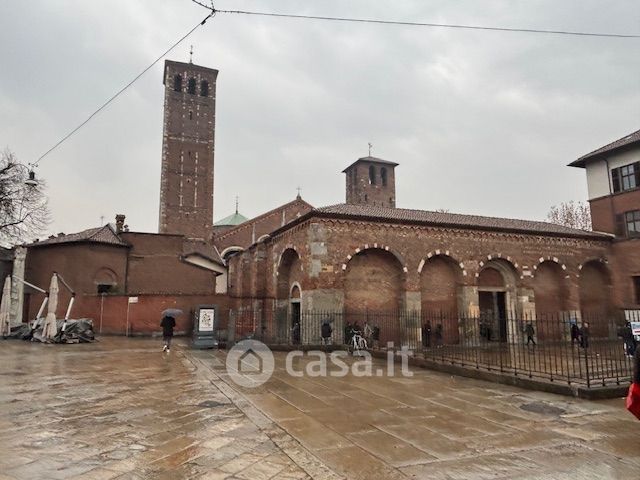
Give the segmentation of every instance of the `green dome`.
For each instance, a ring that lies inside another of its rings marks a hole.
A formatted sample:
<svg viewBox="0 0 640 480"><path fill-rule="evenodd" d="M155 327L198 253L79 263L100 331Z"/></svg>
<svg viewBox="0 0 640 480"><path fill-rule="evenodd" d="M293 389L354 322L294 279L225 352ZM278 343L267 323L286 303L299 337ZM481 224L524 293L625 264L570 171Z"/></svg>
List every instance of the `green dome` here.
<svg viewBox="0 0 640 480"><path fill-rule="evenodd" d="M245 222L249 219L248 218L237 212L233 214L214 223L214 226L235 226Z"/></svg>

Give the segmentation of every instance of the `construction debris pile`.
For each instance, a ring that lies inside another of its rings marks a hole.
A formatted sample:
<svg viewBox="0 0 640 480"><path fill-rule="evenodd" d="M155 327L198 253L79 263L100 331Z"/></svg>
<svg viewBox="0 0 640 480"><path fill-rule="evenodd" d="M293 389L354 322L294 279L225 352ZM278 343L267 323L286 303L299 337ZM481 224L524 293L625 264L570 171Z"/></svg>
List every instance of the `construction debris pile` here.
<svg viewBox="0 0 640 480"><path fill-rule="evenodd" d="M95 338L92 320L87 318L72 320L56 320L56 333L50 338L46 338L43 334L45 319L40 318L30 324L23 324L17 327L11 329L11 333L5 337L10 338L42 342L45 343L65 343L69 344L80 343L94 342Z"/></svg>

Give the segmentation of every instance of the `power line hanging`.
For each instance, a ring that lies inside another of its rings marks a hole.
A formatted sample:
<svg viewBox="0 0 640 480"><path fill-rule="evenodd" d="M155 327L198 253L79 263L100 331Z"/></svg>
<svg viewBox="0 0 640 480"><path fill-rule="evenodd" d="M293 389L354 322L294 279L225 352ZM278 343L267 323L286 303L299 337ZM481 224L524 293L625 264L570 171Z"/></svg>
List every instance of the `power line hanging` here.
<svg viewBox="0 0 640 480"><path fill-rule="evenodd" d="M357 18L324 16L275 13L253 11L235 10L227 10L215 9L213 5L209 6L197 0L190 0L193 2L209 10L214 13L225 13L260 16L299 19L333 21L359 23L366 23L387 25L410 26L475 30L488 31L529 33L561 35L598 37L619 38L640 38L640 34L624 34L593 32L586 32L563 30L537 29L498 27L479 26L471 25L420 22L400 21Z"/></svg>
<svg viewBox="0 0 640 480"><path fill-rule="evenodd" d="M48 150L44 153L31 165L35 168L43 158L53 151L73 135L85 125L94 117L105 108L140 78L157 63L187 38L199 27L204 25L208 19L215 16L215 11L211 8L211 13L191 29L183 36L165 51L128 83L111 97L81 123L68 133Z"/></svg>

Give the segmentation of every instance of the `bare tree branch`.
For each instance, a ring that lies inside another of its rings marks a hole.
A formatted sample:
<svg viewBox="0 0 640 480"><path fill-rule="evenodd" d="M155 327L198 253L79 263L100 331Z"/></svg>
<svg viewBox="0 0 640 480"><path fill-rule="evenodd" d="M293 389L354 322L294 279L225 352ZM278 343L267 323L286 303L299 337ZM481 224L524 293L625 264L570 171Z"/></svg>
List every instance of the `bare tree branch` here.
<svg viewBox="0 0 640 480"><path fill-rule="evenodd" d="M27 185L29 169L24 165L19 163L11 151L6 150L0 153L0 244L7 246L33 239L45 229L49 222L49 212L47 199L44 193L45 185L41 179L36 185Z"/></svg>
<svg viewBox="0 0 640 480"><path fill-rule="evenodd" d="M568 201L556 206L552 206L546 218L549 222L577 229L591 231L592 229L590 210L589 205L585 202L580 202Z"/></svg>

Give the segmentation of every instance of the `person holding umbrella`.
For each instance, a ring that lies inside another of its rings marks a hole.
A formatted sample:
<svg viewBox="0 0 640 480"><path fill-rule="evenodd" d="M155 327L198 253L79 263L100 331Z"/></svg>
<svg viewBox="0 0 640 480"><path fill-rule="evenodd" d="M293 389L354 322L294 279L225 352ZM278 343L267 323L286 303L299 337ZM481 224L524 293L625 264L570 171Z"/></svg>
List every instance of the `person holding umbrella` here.
<svg viewBox="0 0 640 480"><path fill-rule="evenodd" d="M174 332L173 333L176 323L174 318L182 314L182 311L178 309L167 309L162 312L162 319L160 325L163 330L163 343L164 341L163 352L169 353L172 339Z"/></svg>

